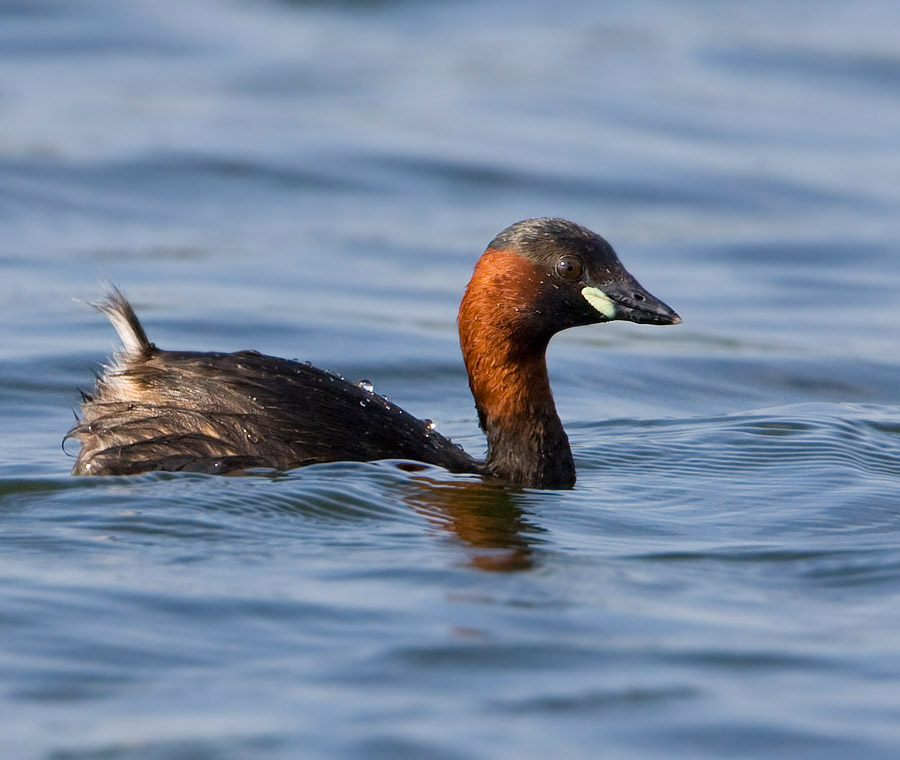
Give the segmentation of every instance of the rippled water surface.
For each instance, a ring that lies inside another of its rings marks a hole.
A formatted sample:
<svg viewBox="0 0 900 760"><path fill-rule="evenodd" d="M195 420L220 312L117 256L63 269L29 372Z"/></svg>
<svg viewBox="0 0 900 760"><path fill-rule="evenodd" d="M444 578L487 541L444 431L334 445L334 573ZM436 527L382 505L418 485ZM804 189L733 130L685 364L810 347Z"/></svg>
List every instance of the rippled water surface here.
<svg viewBox="0 0 900 760"><path fill-rule="evenodd" d="M175 0L0 0L0 757L57 760L224 758L895 758L900 756L900 259L900 6L891 2L577 2ZM455 312L473 263L492 235L513 221L538 214L570 217L605 234L638 280L682 313L684 325L665 329L619 323L574 330L555 338L548 358L556 399L573 444L580 480L574 492L505 490L433 469L409 474L392 463L322 465L283 474L236 478L189 475L78 480L61 445L79 395L116 343L111 326L87 306L108 278L130 295L155 342L167 348L258 349L374 381L377 390L480 455L484 450L457 345Z"/></svg>

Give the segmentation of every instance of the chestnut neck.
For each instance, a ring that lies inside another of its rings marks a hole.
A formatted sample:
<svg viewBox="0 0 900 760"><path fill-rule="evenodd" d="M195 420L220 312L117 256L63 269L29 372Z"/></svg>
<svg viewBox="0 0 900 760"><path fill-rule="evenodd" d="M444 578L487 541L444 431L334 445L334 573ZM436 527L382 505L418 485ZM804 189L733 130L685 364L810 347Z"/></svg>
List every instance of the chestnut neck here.
<svg viewBox="0 0 900 760"><path fill-rule="evenodd" d="M481 426L488 441L487 467L492 474L514 483L540 488L569 488L575 483L575 469L568 440L555 407L546 367L546 350L553 331L537 304L546 274L536 265L515 252L489 249L480 259L464 294L459 313L460 343Z"/></svg>

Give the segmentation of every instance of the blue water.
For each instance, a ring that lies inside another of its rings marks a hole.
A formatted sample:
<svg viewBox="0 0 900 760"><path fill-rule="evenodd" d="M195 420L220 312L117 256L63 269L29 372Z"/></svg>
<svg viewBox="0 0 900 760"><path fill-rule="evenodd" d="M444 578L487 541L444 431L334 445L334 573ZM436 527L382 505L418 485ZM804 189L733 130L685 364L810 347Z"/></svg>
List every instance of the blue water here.
<svg viewBox="0 0 900 760"><path fill-rule="evenodd" d="M900 756L900 305L900 4L889 2L632 2L155 0L0 0L0 757L13 759L394 758L895 758ZM377 390L480 455L483 449L454 331L459 296L484 245L507 224L537 214L570 217L606 235L636 278L685 317L683 326L663 329L619 323L574 330L555 338L548 357L555 396L574 448L580 482L573 492L505 491L435 469L410 474L390 464L332 464L267 477L147 476L77 480L61 444L79 394L116 344L109 323L86 306L111 279L131 297L155 343L170 349L257 349L374 381Z"/></svg>

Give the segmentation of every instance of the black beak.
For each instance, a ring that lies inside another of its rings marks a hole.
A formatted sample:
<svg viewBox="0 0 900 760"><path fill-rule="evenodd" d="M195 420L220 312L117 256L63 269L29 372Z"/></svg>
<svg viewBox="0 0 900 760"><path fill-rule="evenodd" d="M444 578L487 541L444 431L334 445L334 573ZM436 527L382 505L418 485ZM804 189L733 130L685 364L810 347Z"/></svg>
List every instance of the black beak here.
<svg viewBox="0 0 900 760"><path fill-rule="evenodd" d="M603 288L587 287L582 290L582 294L590 304L610 320L625 320L641 324L672 325L681 324L682 318L666 304L648 292L633 278L629 276L625 279L603 284Z"/></svg>

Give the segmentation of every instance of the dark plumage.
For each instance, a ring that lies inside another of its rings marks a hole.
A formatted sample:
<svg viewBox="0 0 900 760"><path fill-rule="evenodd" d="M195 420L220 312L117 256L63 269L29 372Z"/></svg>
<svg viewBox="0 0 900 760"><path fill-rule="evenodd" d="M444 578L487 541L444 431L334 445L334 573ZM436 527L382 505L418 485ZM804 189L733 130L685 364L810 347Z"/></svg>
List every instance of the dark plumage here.
<svg viewBox="0 0 900 760"><path fill-rule="evenodd" d="M232 353L162 351L149 342L125 297L116 289L97 307L112 317L119 330L127 329L125 343L133 349L118 355L82 406L83 418L69 434L83 443L73 471L77 474L129 474L152 470L222 473L254 467L289 469L318 462L384 459L411 459L441 465L453 471L478 471L478 463L428 425L365 388L308 364L267 356L251 350Z"/></svg>

